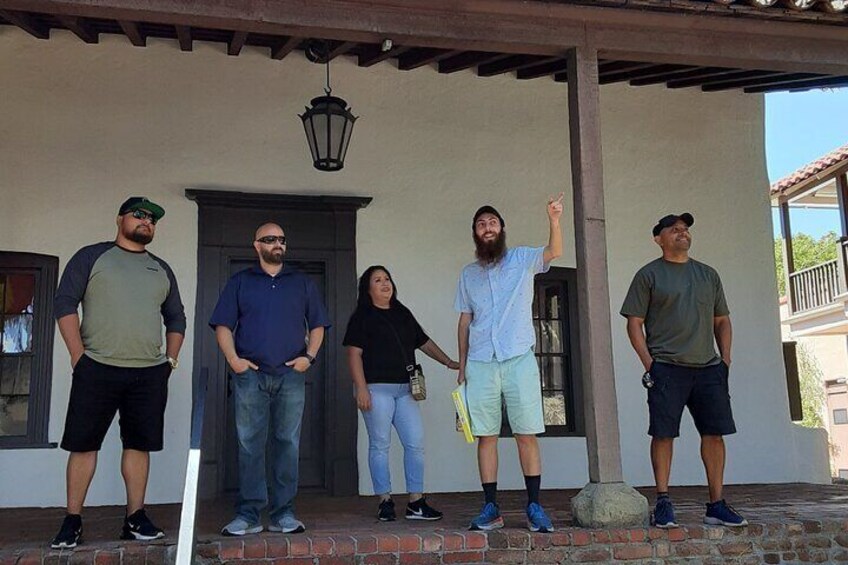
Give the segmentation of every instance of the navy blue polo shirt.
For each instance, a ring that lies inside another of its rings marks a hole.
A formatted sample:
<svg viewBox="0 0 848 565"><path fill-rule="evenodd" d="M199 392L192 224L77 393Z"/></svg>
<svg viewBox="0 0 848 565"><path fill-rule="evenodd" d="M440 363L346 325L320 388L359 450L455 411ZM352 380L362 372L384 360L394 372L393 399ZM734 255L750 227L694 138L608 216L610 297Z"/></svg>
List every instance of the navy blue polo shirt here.
<svg viewBox="0 0 848 565"><path fill-rule="evenodd" d="M240 357L251 361L258 365L261 372L276 375L283 375L293 370L286 362L304 354L306 350L306 338L308 331L320 326L330 328L328 315L316 285L308 276L287 265L275 276L268 275L257 262L255 266L237 273L230 278L222 292L209 323L212 328L223 324L234 332L236 352Z"/></svg>

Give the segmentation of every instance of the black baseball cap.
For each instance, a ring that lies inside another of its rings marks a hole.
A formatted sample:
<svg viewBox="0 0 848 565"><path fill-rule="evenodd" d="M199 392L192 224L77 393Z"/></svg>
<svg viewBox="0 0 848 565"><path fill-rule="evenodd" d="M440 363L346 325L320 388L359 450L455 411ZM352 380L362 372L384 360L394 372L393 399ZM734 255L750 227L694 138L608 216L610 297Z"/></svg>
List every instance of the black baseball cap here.
<svg viewBox="0 0 848 565"><path fill-rule="evenodd" d="M683 221L690 228L694 223L694 219L691 213L685 212L678 215L671 214L661 218L653 228L652 232L654 237L658 236L663 229L673 226L677 221Z"/></svg>
<svg viewBox="0 0 848 565"><path fill-rule="evenodd" d="M475 225L478 218L482 215L487 213L493 215L499 219L501 225L501 229L505 227L505 223L502 217L498 211L493 207L489 205L484 205L477 210L474 215L472 222L472 230L474 230Z"/></svg>
<svg viewBox="0 0 848 565"><path fill-rule="evenodd" d="M160 220L165 214L165 210L159 205L151 201L145 197L138 197L134 196L129 198L121 205L118 215L123 215L139 209L143 209L149 211L153 216L156 221Z"/></svg>

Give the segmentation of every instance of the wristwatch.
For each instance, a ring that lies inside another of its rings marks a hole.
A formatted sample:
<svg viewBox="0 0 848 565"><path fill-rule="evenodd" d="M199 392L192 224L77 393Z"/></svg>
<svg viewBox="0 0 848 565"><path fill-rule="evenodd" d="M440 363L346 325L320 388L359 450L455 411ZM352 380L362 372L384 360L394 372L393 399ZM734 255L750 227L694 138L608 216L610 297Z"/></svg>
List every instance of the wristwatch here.
<svg viewBox="0 0 848 565"><path fill-rule="evenodd" d="M167 357L167 360L170 365L172 370L176 370L179 364L179 363L178 359L173 357Z"/></svg>
<svg viewBox="0 0 848 565"><path fill-rule="evenodd" d="M310 354L307 351L304 356L308 359L310 366L315 363L315 357Z"/></svg>

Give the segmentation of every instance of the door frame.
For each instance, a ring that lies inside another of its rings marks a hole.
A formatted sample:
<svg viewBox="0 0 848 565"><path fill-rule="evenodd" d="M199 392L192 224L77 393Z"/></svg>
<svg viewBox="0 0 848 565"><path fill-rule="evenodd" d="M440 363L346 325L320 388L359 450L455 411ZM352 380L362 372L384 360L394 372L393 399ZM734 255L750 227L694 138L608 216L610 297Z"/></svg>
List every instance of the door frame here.
<svg viewBox="0 0 848 565"><path fill-rule="evenodd" d="M235 247L232 232L228 227L236 216L248 216L279 221L289 237L304 246L295 248L300 257L310 252L331 257L327 275L328 310L333 326L327 334L321 353L327 360L327 380L324 387L324 407L325 493L334 496L348 496L358 494L357 436L358 416L353 398L353 385L348 373L341 343L346 321L354 309L356 300L356 212L370 203L371 197L319 196L185 189L185 196L198 205L197 290L195 312L193 391L204 372L209 375L200 472L200 497L209 499L223 494L224 483L224 456L227 391L226 379L220 379L222 359L206 316L214 306L222 288L220 259L223 249ZM238 240L249 241L248 234L238 234Z"/></svg>

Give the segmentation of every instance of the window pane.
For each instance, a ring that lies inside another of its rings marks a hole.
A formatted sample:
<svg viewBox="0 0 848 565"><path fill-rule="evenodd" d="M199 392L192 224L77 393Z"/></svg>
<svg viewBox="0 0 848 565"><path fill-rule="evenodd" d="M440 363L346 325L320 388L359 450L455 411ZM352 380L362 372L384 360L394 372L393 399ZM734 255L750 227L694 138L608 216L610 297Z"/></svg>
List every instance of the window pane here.
<svg viewBox="0 0 848 565"><path fill-rule="evenodd" d="M543 391L554 390L564 390L563 358L558 356L549 357L545 356L543 357L538 357L539 367Z"/></svg>
<svg viewBox="0 0 848 565"><path fill-rule="evenodd" d="M848 424L848 409L834 409L833 412L833 420L834 424Z"/></svg>
<svg viewBox="0 0 848 565"><path fill-rule="evenodd" d="M541 343L541 353L563 353L563 346L561 332L561 321L549 321L543 320L539 322L540 326L540 332L537 340Z"/></svg>
<svg viewBox="0 0 848 565"><path fill-rule="evenodd" d="M561 306L562 294L560 285L557 284L543 287L544 312L543 314L545 318L552 319L561 319Z"/></svg>
<svg viewBox="0 0 848 565"><path fill-rule="evenodd" d="M35 285L35 275L27 275L7 274L5 277L5 286L3 314L14 314L33 313L33 308Z"/></svg>
<svg viewBox="0 0 848 565"><path fill-rule="evenodd" d="M30 378L32 362L32 358L28 356L5 357L0 358L0 396L7 396L28 395L30 386Z"/></svg>
<svg viewBox="0 0 848 565"><path fill-rule="evenodd" d="M543 399L544 421L546 426L556 425L563 426L567 425L565 403L565 399L562 391L557 391L553 392L544 392Z"/></svg>
<svg viewBox="0 0 848 565"><path fill-rule="evenodd" d="M0 396L0 436L18 436L27 435L28 396Z"/></svg>
<svg viewBox="0 0 848 565"><path fill-rule="evenodd" d="M23 353L32 351L32 324L33 318L32 314L22 314L20 315L6 315L3 320L2 353Z"/></svg>
<svg viewBox="0 0 848 565"><path fill-rule="evenodd" d="M840 479L843 479L848 480L848 469L839 469L838 474Z"/></svg>

